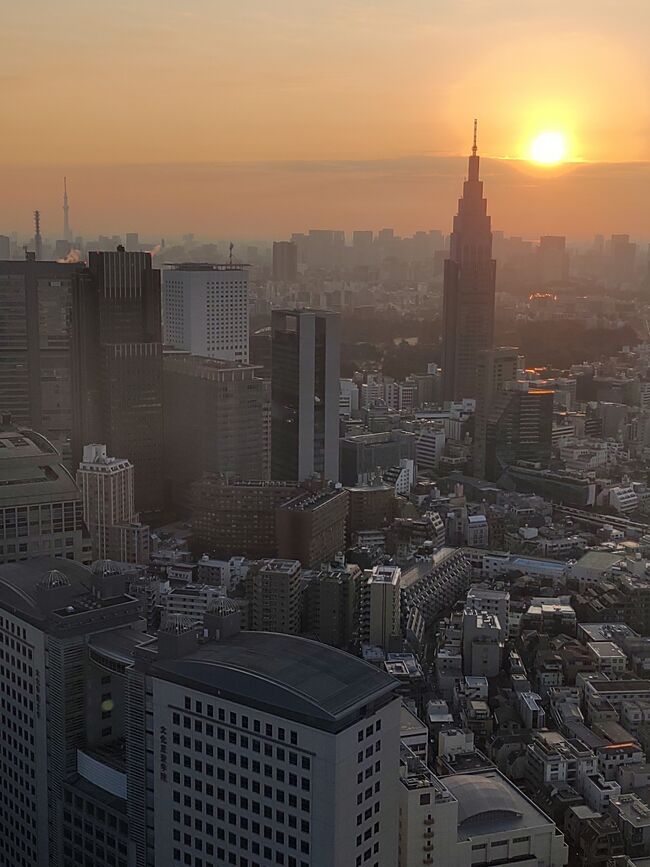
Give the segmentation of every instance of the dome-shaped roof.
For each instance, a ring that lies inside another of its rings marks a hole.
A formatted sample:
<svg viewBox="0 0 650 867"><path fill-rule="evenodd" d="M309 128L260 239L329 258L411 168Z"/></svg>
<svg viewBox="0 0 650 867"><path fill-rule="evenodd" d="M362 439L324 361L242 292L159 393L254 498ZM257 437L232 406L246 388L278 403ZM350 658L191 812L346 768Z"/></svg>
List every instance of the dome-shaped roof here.
<svg viewBox="0 0 650 867"><path fill-rule="evenodd" d="M459 774L445 779L445 784L457 799L459 804L458 815L460 824L491 814L501 814L522 815L517 802L505 783L497 777L478 774Z"/></svg>
<svg viewBox="0 0 650 867"><path fill-rule="evenodd" d="M188 615L177 613L172 613L167 616L165 623L161 627L159 631L163 633L180 635L189 631L197 627L199 621L195 618Z"/></svg>
<svg viewBox="0 0 650 867"><path fill-rule="evenodd" d="M210 600L207 610L212 613L222 616L226 616L238 612L239 608L234 601L225 596L218 596Z"/></svg>
<svg viewBox="0 0 650 867"><path fill-rule="evenodd" d="M37 586L41 589L48 590L60 587L70 586L70 581L64 573L57 569L52 569L45 573L38 582Z"/></svg>
<svg viewBox="0 0 650 867"><path fill-rule="evenodd" d="M121 574L122 568L120 564L115 561L107 559L96 560L92 565L91 570L93 574L98 575Z"/></svg>

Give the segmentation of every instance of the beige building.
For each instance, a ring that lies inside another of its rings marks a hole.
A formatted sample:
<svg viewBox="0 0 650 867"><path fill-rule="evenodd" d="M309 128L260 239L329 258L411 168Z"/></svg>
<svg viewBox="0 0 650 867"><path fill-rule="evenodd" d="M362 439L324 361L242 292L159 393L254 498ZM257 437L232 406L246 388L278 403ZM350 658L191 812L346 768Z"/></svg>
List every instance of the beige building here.
<svg viewBox="0 0 650 867"><path fill-rule="evenodd" d="M83 448L83 459L77 471L77 483L82 493L84 519L91 536L94 559L110 559L122 562L135 562L146 563L149 559L149 527L140 523L134 504L134 468L132 463L125 459L109 457L105 445L89 444Z"/></svg>

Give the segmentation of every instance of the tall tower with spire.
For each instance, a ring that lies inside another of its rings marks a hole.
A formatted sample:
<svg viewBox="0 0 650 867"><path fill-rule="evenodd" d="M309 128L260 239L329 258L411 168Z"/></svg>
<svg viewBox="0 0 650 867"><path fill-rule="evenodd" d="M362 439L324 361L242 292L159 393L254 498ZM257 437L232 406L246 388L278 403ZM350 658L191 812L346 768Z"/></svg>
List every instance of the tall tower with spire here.
<svg viewBox="0 0 650 867"><path fill-rule="evenodd" d="M491 220L487 213L487 201L483 196L483 183L479 177L479 157L477 153L477 123L475 119L472 150L469 158L468 175L453 223L449 259L445 260L443 299L443 401L453 401L477 397L477 373L478 352L493 347L496 263L492 258L492 243Z"/></svg>
<svg viewBox="0 0 650 867"><path fill-rule="evenodd" d="M69 222L69 206L67 190L67 178L64 176L63 209L63 238L70 243L72 240L72 235Z"/></svg>

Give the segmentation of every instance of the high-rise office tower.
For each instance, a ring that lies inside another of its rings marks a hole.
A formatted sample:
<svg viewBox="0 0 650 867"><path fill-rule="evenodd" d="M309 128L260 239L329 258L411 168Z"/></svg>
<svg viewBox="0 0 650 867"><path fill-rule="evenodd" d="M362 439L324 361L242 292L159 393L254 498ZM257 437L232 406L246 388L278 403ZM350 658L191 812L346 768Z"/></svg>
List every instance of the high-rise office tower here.
<svg viewBox="0 0 650 867"><path fill-rule="evenodd" d="M496 482L508 467L519 462L540 464L542 468L549 466L552 450L553 390L533 387L526 381L508 383L496 397L489 413L485 439L485 478Z"/></svg>
<svg viewBox="0 0 650 867"><path fill-rule="evenodd" d="M504 387L506 383L517 380L518 370L522 362L517 347L499 347L494 349L484 350L477 354L477 379L478 387L475 416L474 448L473 453L474 475L479 478L485 478L486 468L486 447L487 423L497 395Z"/></svg>
<svg viewBox="0 0 650 867"><path fill-rule="evenodd" d="M277 310L272 312L272 354L271 401L272 423L271 446L271 475L273 479L302 481L316 475L336 481L339 475L339 441L338 416L340 361L340 319L337 313L321 310Z"/></svg>
<svg viewBox="0 0 650 867"><path fill-rule="evenodd" d="M149 527L139 522L134 503L134 468L129 460L107 456L106 446L102 444L90 444L83 447L83 459L77 471L77 483L81 491L83 500L84 519L93 543L93 559L106 559L124 562L147 563L149 559Z"/></svg>
<svg viewBox="0 0 650 867"><path fill-rule="evenodd" d="M483 184L479 177L479 159L477 152L475 121L473 148L469 161L468 177L465 182L450 240L450 255L445 262L443 300L443 400L450 401L477 397L476 365L478 352L493 347L496 264L492 257L492 239L490 218L487 213L487 201L483 196Z"/></svg>
<svg viewBox="0 0 650 867"><path fill-rule="evenodd" d="M273 280L286 282L295 281L297 277L297 261L298 249L296 244L291 241L280 241L273 243L273 261L272 266Z"/></svg>
<svg viewBox="0 0 650 867"><path fill-rule="evenodd" d="M3 723L0 733L0 844L6 865L69 867L174 867L179 864L208 867L231 863L253 867L346 867L359 863L375 867L395 867L397 854L400 706L396 681L378 669L326 645L289 635L240 631L238 607L228 599L212 599L200 624L190 615L170 614L156 636L143 633L138 601L124 592L125 577L102 568L93 572L77 563L50 559L0 566L0 645L4 648L0 677Z"/></svg>
<svg viewBox="0 0 650 867"><path fill-rule="evenodd" d="M72 240L72 234L69 221L69 203L67 191L67 178L64 176L63 207L63 239L70 243Z"/></svg>
<svg viewBox="0 0 650 867"><path fill-rule="evenodd" d="M247 265L229 262L224 264L198 263L186 263L170 266L164 273L164 295L163 310L165 343L178 349L182 349L196 355L244 363L249 361L248 280Z"/></svg>
<svg viewBox="0 0 650 867"><path fill-rule="evenodd" d="M94 442L105 443L110 454L126 458L133 463L135 470L135 505L139 512L151 513L162 508L163 490L162 350L160 311L160 271L153 269L149 253L127 252L122 248L114 252L93 252L89 254L88 268L79 275L75 285L73 310L74 438L73 456L76 464L80 462L83 445Z"/></svg>
<svg viewBox="0 0 650 867"><path fill-rule="evenodd" d="M277 633L299 634L301 626L301 561L290 559L272 559L267 561L261 561L250 568L246 580L246 595L248 602L249 628Z"/></svg>
<svg viewBox="0 0 650 867"><path fill-rule="evenodd" d="M49 440L32 430L15 426L7 414L0 417L0 563L8 563L46 556L74 559L83 562L91 562L91 545L83 521L82 497L72 477L62 462L61 456Z"/></svg>
<svg viewBox="0 0 650 867"><path fill-rule="evenodd" d="M83 269L83 265L36 261L35 253L28 253L26 259L0 262L0 412L10 413L15 423L27 426L45 435L58 448L67 462L70 458L70 442L72 430L71 337L72 288L75 275Z"/></svg>
<svg viewBox="0 0 650 867"><path fill-rule="evenodd" d="M538 251L539 281L542 286L559 282L568 279L568 262L566 248L566 238L562 236L541 236Z"/></svg>
<svg viewBox="0 0 650 867"><path fill-rule="evenodd" d="M181 507L189 506L191 485L205 473L229 473L244 479L265 479L268 473L268 440L266 426L270 396L268 382L255 376L260 368L243 364L176 353L164 357L164 397L165 476L169 495L174 504Z"/></svg>

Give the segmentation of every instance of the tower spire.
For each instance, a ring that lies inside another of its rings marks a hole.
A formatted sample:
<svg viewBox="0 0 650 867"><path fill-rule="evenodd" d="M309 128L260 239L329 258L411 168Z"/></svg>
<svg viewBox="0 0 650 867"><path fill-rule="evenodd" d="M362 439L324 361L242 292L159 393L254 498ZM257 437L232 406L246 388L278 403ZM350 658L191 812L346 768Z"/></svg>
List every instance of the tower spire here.
<svg viewBox="0 0 650 867"><path fill-rule="evenodd" d="M71 241L71 234L69 222L69 207L67 191L67 177L64 176L63 183L64 181L63 206L63 236L66 241Z"/></svg>
<svg viewBox="0 0 650 867"><path fill-rule="evenodd" d="M473 138L472 155L476 157L477 151L477 120L475 117L473 127Z"/></svg>

